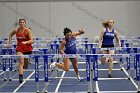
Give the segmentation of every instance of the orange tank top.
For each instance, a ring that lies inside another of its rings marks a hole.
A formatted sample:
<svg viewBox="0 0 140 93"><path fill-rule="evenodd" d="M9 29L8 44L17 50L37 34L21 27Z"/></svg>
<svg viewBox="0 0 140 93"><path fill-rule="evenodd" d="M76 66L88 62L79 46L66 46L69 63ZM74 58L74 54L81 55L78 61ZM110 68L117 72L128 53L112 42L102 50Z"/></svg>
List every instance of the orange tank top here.
<svg viewBox="0 0 140 93"><path fill-rule="evenodd" d="M27 34L28 29L26 28L23 29L22 33L20 33L19 29L20 31L19 27L16 32L17 44L16 50L20 51L21 52L31 52L32 50L33 49L31 44L22 44L23 41L27 41L30 40L28 35Z"/></svg>

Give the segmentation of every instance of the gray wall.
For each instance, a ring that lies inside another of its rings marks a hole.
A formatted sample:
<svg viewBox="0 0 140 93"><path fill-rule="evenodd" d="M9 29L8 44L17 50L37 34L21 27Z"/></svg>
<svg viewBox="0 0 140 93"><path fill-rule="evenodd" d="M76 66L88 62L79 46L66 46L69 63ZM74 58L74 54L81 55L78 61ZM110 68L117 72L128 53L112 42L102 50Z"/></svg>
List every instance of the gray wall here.
<svg viewBox="0 0 140 93"><path fill-rule="evenodd" d="M91 40L93 40L93 38L98 37L102 28L103 28L101 24L100 18L107 20L112 17L115 21L115 25L119 30L119 34L124 36L125 35L140 35L140 30L139 32L140 26L140 10L139 12L140 6L140 1L91 1L83 2L85 1L81 1L79 2L16 2L0 2L0 38L8 37L8 34L16 27L15 23L17 22L19 18L25 18L27 21L27 26L31 27L32 29L33 35L36 37L46 37L60 35L58 36L63 36L63 31L64 27L68 27L74 31L77 31L80 27L84 28L86 33L81 37L87 37Z"/></svg>

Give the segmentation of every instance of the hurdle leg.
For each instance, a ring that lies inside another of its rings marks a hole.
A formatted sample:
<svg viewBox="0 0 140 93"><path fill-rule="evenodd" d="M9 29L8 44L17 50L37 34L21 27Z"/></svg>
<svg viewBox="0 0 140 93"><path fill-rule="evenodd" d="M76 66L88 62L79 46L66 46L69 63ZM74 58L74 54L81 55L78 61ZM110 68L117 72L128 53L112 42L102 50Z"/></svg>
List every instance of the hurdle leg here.
<svg viewBox="0 0 140 93"><path fill-rule="evenodd" d="M44 77L45 85L45 89L44 93L48 93L47 88L48 84L47 86L48 78L48 56L44 56Z"/></svg>
<svg viewBox="0 0 140 93"><path fill-rule="evenodd" d="M9 73L9 81L12 81L11 74L11 70Z"/></svg>
<svg viewBox="0 0 140 93"><path fill-rule="evenodd" d="M129 76L128 75L128 80L130 80L130 57L128 57L126 58L127 64L127 68Z"/></svg>
<svg viewBox="0 0 140 93"><path fill-rule="evenodd" d="M137 66L136 57L135 55L134 57L134 70L135 70ZM138 49L137 48L133 48L135 54L139 53L138 52ZM136 71L134 71L134 79L136 79Z"/></svg>
<svg viewBox="0 0 140 93"><path fill-rule="evenodd" d="M10 57L9 62L9 72L10 70L9 75L9 81L13 80L12 79L12 73L11 75L12 71L12 59Z"/></svg>
<svg viewBox="0 0 140 93"><path fill-rule="evenodd" d="M93 93L93 88L92 90L93 86L92 84L93 78L93 71L91 61L90 63L90 80L89 85L90 93Z"/></svg>
<svg viewBox="0 0 140 93"><path fill-rule="evenodd" d="M37 90L37 92L35 93L39 93L39 82L36 82Z"/></svg>
<svg viewBox="0 0 140 93"><path fill-rule="evenodd" d="M35 76L36 88L37 89L36 93L39 93L39 69L38 64L39 66L38 61L39 56L35 56Z"/></svg>
<svg viewBox="0 0 140 93"><path fill-rule="evenodd" d="M53 52L54 50L54 45L52 43L50 46L51 49L50 50L51 54L55 53ZM51 60L51 63L55 62L54 61L52 57L50 60Z"/></svg>
<svg viewBox="0 0 140 93"><path fill-rule="evenodd" d="M45 82L45 92L43 93L48 93L47 88L48 84L47 86L47 82Z"/></svg>
<svg viewBox="0 0 140 93"><path fill-rule="evenodd" d="M136 81L136 71L134 71L134 78Z"/></svg>
<svg viewBox="0 0 140 93"><path fill-rule="evenodd" d="M91 91L92 87L91 88L92 85L91 72L90 60L90 56L88 54L86 57L86 73L88 86L88 93L93 93L91 92L92 90Z"/></svg>
<svg viewBox="0 0 140 93"><path fill-rule="evenodd" d="M94 60L93 65L94 69L93 67L94 71L94 82L95 80L94 85L94 89L95 87L94 92L95 93L97 93L97 87L98 87L96 83L98 83L98 64L97 59L98 61L98 56L96 55L94 55Z"/></svg>
<svg viewBox="0 0 140 93"><path fill-rule="evenodd" d="M90 91L90 81L88 81L88 93L92 93Z"/></svg>
<svg viewBox="0 0 140 93"><path fill-rule="evenodd" d="M85 48L85 54L88 54L88 45L86 43Z"/></svg>
<svg viewBox="0 0 140 93"><path fill-rule="evenodd" d="M122 68L122 62L123 60L121 56L120 59L120 70L124 70Z"/></svg>
<svg viewBox="0 0 140 93"><path fill-rule="evenodd" d="M92 83L91 81L88 81L88 93L92 93L91 90L92 92L91 88L92 89L91 85L92 86L91 82Z"/></svg>
<svg viewBox="0 0 140 93"><path fill-rule="evenodd" d="M134 78L136 81L136 71L137 65L136 56L134 56L134 71L135 69L134 74Z"/></svg>
<svg viewBox="0 0 140 93"><path fill-rule="evenodd" d="M58 54L59 54L59 44L56 44L55 47L55 51L56 49L55 53ZM58 75L57 76L58 69L56 69L58 68L54 69L55 77L56 79ZM57 57L55 62L59 62L59 57L58 59Z"/></svg>
<svg viewBox="0 0 140 93"><path fill-rule="evenodd" d="M3 59L2 60L3 65L4 77L4 81L6 81L7 80L6 75L7 77L6 73L7 75L6 68L6 58L5 58Z"/></svg>
<svg viewBox="0 0 140 93"><path fill-rule="evenodd" d="M138 88L137 93L140 93L140 82L138 80Z"/></svg>
<svg viewBox="0 0 140 93"><path fill-rule="evenodd" d="M4 71L4 81L7 81L6 75L7 77L7 71Z"/></svg>
<svg viewBox="0 0 140 93"><path fill-rule="evenodd" d="M97 93L97 87L96 83L98 83L98 81L94 81L94 92L92 93Z"/></svg>
<svg viewBox="0 0 140 93"><path fill-rule="evenodd" d="M15 67L14 65L14 71L16 72L17 71L16 66L16 59L14 59L14 63Z"/></svg>
<svg viewBox="0 0 140 93"><path fill-rule="evenodd" d="M138 86L137 93L140 93L140 61L139 63L140 60L139 59L140 55L138 54L136 54L136 60L137 64L136 71L136 76L138 84Z"/></svg>
<svg viewBox="0 0 140 93"><path fill-rule="evenodd" d="M58 69L56 68L52 70L54 71L54 77L57 78L58 74ZM58 62L57 57L55 61L56 62ZM52 63L53 63L53 62L52 61Z"/></svg>
<svg viewBox="0 0 140 93"><path fill-rule="evenodd" d="M128 80L130 80L130 69L128 69L128 75L129 73Z"/></svg>
<svg viewBox="0 0 140 93"><path fill-rule="evenodd" d="M54 77L57 78L57 71L59 70L55 69L54 70L54 74L55 72Z"/></svg>

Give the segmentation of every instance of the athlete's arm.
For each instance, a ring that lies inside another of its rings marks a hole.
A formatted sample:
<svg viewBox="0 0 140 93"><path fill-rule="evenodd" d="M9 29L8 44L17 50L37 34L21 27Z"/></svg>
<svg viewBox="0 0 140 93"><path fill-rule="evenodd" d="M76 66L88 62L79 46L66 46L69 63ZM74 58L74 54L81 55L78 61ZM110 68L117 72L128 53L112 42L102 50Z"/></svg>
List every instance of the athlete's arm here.
<svg viewBox="0 0 140 93"><path fill-rule="evenodd" d="M84 32L84 29L80 28L82 29L79 29L79 31L73 33L73 34L75 37L79 35L84 34L85 30Z"/></svg>
<svg viewBox="0 0 140 93"><path fill-rule="evenodd" d="M103 36L105 32L105 30L104 28L101 32L101 33L98 39L98 47L101 48Z"/></svg>
<svg viewBox="0 0 140 93"><path fill-rule="evenodd" d="M11 44L12 36L16 34L16 30L13 30L9 35L7 47L8 48L12 47L11 46Z"/></svg>
<svg viewBox="0 0 140 93"><path fill-rule="evenodd" d="M115 30L115 34L116 40L117 42L119 47L121 47L121 43L117 32Z"/></svg>

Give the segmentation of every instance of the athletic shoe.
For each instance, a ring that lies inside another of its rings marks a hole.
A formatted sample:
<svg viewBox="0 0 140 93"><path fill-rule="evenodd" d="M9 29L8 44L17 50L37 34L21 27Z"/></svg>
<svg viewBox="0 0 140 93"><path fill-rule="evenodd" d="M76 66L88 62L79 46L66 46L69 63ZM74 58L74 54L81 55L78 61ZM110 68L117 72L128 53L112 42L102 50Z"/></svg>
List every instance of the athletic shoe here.
<svg viewBox="0 0 140 93"><path fill-rule="evenodd" d="M52 64L51 62L50 69L52 69L52 70L56 68L56 64L55 66L56 62L53 62Z"/></svg>
<svg viewBox="0 0 140 93"><path fill-rule="evenodd" d="M110 74L108 74L108 78L112 78L112 75Z"/></svg>
<svg viewBox="0 0 140 93"><path fill-rule="evenodd" d="M22 83L23 81L23 76L19 76L19 83Z"/></svg>
<svg viewBox="0 0 140 93"><path fill-rule="evenodd" d="M79 74L77 76L77 80L80 81L81 81L81 78Z"/></svg>

